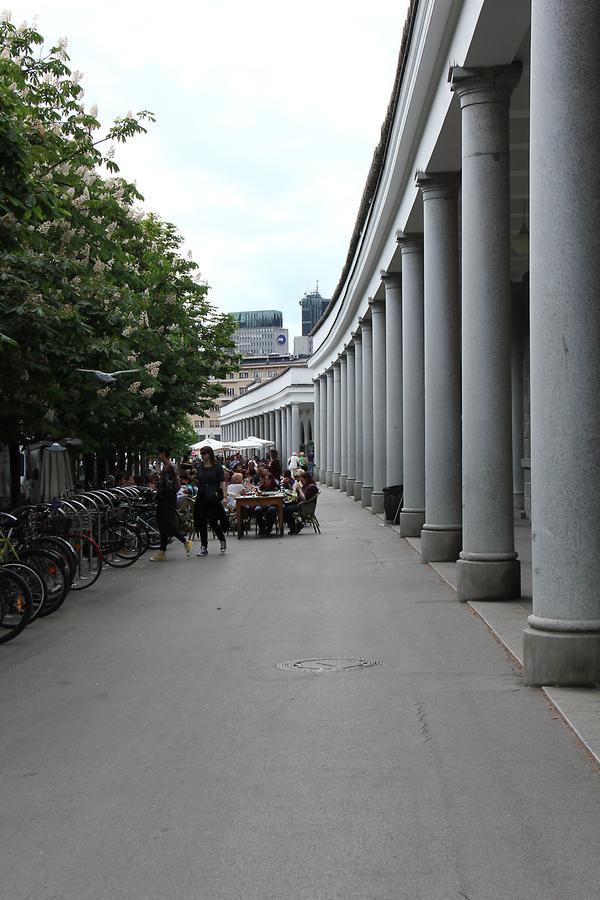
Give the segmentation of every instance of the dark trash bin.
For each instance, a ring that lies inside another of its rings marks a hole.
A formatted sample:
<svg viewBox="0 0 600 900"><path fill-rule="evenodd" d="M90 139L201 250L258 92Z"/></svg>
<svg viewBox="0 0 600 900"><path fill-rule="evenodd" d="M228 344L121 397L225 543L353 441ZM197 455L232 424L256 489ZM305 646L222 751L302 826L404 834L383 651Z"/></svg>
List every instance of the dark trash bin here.
<svg viewBox="0 0 600 900"><path fill-rule="evenodd" d="M401 505L403 494L403 485L396 485L383 488L384 500L384 509L386 522L393 524L398 524L399 520Z"/></svg>

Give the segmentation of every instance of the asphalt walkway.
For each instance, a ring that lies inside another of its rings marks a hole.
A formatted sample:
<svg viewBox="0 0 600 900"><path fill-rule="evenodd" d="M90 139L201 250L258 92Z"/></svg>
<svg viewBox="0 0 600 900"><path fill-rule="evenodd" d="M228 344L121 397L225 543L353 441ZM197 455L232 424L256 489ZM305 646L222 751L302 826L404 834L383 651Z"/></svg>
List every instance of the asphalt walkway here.
<svg viewBox="0 0 600 900"><path fill-rule="evenodd" d="M317 506L323 534L232 540L224 558L212 540L208 558L186 560L177 545L163 564L143 559L129 570L104 574L97 586L69 600L58 613L34 625L0 652L2 680L2 829L0 891L1 900L499 900L595 900L600 882L598 843L600 783L595 765L540 691L523 687L518 664L430 567L421 565L413 549L376 518L337 492L325 489ZM336 671L337 659L374 661L380 665ZM277 668L278 664L318 659L330 660L320 668Z"/></svg>

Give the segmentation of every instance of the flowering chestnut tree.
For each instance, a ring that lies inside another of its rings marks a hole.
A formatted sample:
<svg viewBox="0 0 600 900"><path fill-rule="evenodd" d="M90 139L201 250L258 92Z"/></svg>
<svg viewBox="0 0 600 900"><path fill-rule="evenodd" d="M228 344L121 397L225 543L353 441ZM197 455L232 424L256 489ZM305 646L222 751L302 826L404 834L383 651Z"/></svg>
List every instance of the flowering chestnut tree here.
<svg viewBox="0 0 600 900"><path fill-rule="evenodd" d="M158 441L182 446L194 435L187 424L187 413L210 407L222 388L215 382L237 366L232 339L234 320L217 312L207 299L208 285L200 278L197 264L182 252L182 239L173 225L141 210L138 188L119 176L112 152L113 145L145 131L153 116L147 111L121 118L102 136L95 108L85 109L79 74L70 71L64 39L45 52L43 38L32 26L15 27L5 15L0 22L0 377L3 401L0 407L0 442L24 442L49 435L81 437L86 449L107 453L124 448L152 449ZM93 376L75 371L79 368L104 370L140 369L113 384L103 385Z"/></svg>

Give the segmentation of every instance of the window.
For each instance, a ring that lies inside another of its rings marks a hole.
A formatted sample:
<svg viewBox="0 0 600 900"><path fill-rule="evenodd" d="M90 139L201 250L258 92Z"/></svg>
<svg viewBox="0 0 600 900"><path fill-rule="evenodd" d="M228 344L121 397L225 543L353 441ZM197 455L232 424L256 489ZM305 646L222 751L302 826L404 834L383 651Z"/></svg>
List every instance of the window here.
<svg viewBox="0 0 600 900"><path fill-rule="evenodd" d="M219 424L218 420L210 420L209 423L209 427L211 428L215 428L219 426Z"/></svg>
<svg viewBox="0 0 600 900"><path fill-rule="evenodd" d="M235 388L226 388L226 396L235 396Z"/></svg>

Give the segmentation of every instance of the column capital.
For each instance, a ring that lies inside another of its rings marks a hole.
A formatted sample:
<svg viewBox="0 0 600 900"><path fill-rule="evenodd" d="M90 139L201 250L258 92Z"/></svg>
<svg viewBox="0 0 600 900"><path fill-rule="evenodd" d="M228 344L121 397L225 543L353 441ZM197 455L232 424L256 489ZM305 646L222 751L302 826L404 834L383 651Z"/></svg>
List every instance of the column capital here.
<svg viewBox="0 0 600 900"><path fill-rule="evenodd" d="M423 235L415 233L407 234L401 231L396 231L396 240L400 247L403 256L409 253L423 254Z"/></svg>
<svg viewBox="0 0 600 900"><path fill-rule="evenodd" d="M349 343L345 345L345 351L346 355L355 353L354 352L354 343L355 342L351 341Z"/></svg>
<svg viewBox="0 0 600 900"><path fill-rule="evenodd" d="M365 314L359 321L360 326L362 331L370 331L372 327L372 320L370 314L368 318Z"/></svg>
<svg viewBox="0 0 600 900"><path fill-rule="evenodd" d="M460 173L456 172L430 172L418 170L415 174L415 184L419 188L424 202L431 199L457 199L460 183Z"/></svg>
<svg viewBox="0 0 600 900"><path fill-rule="evenodd" d="M451 90L459 96L461 108L478 103L499 103L508 104L513 90L520 78L522 70L522 64L516 61L508 65L466 68L458 66L451 66L448 75Z"/></svg>
<svg viewBox="0 0 600 900"><path fill-rule="evenodd" d="M395 287L401 288L402 284L402 275L401 271L397 272L390 272L384 269L380 270L380 277L387 291L388 287L392 288Z"/></svg>
<svg viewBox="0 0 600 900"><path fill-rule="evenodd" d="M371 311L372 317L376 315L385 315L385 303L384 299L379 299L371 298L369 301L369 307Z"/></svg>
<svg viewBox="0 0 600 900"><path fill-rule="evenodd" d="M360 327L360 323L359 321L359 326L356 330L352 332L352 336L353 344L355 347L357 343L361 343L362 341L362 332Z"/></svg>

